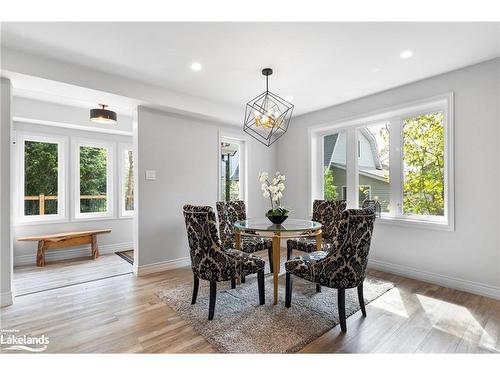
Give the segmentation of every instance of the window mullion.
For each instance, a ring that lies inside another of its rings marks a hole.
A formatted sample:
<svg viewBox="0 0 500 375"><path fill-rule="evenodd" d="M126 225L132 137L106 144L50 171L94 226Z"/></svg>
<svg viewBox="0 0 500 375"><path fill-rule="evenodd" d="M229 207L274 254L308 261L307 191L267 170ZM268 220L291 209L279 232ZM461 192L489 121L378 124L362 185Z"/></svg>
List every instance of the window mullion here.
<svg viewBox="0 0 500 375"><path fill-rule="evenodd" d="M390 194L391 198L390 209L390 216L397 217L401 216L402 212L402 188L403 184L402 167L402 124L401 118L394 118L390 120L390 156L389 154L390 162L390 166L389 170L390 178Z"/></svg>
<svg viewBox="0 0 500 375"><path fill-rule="evenodd" d="M357 129L353 127L346 130L346 174L347 196L347 208L356 208L359 206L358 199L358 154Z"/></svg>

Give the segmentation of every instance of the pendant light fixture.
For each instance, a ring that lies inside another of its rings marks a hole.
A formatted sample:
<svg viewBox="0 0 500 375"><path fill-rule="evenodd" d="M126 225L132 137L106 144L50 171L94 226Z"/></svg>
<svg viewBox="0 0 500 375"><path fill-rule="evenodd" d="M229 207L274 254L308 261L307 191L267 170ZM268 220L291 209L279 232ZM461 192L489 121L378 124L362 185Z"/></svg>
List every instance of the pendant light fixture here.
<svg viewBox="0 0 500 375"><path fill-rule="evenodd" d="M288 129L294 106L290 103L277 95L269 91L269 86L268 81L269 77L274 71L270 68L264 68L261 73L266 77L266 91L254 98L246 104L244 124L244 131L268 147L283 135Z"/></svg>
<svg viewBox="0 0 500 375"><path fill-rule="evenodd" d="M116 123L117 119L117 115L116 112L109 110L106 109L107 105L103 104L98 104L103 108L95 108L90 110L90 120L93 122L107 124L112 124Z"/></svg>

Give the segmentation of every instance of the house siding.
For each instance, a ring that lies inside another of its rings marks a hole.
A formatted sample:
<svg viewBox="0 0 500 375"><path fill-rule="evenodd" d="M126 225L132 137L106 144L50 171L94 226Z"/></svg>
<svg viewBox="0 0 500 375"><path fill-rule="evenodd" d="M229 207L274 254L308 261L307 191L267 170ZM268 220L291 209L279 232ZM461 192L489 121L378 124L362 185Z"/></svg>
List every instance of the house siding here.
<svg viewBox="0 0 500 375"><path fill-rule="evenodd" d="M360 174L359 177L359 185L369 185L371 188L371 199L375 199L376 196L378 200L381 203L382 211L388 211L388 205L390 201L390 187L388 182L386 182ZM342 186L346 186L346 170L332 165L331 169L332 169L334 184L337 188L336 188L338 195L339 199L344 199L342 192Z"/></svg>

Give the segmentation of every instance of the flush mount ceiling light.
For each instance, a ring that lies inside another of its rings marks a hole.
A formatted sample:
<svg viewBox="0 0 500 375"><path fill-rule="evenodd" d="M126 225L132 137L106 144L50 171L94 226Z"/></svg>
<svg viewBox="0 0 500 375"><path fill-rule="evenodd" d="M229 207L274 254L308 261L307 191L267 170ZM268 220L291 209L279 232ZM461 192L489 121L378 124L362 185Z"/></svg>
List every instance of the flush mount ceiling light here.
<svg viewBox="0 0 500 375"><path fill-rule="evenodd" d="M99 108L91 109L90 112L90 120L93 122L107 124L111 124L116 123L117 119L117 117L116 112L112 111L106 109L107 105L102 104L98 104L103 108Z"/></svg>
<svg viewBox="0 0 500 375"><path fill-rule="evenodd" d="M245 113L244 126L243 130L257 140L269 147L287 131L293 111L294 105L268 90L268 81L269 77L273 72L271 68L264 68L261 73L266 77L266 91L256 97L247 103Z"/></svg>
<svg viewBox="0 0 500 375"><path fill-rule="evenodd" d="M407 59L411 57L412 57L413 53L411 50L406 50L402 52L401 51L400 57L403 59Z"/></svg>

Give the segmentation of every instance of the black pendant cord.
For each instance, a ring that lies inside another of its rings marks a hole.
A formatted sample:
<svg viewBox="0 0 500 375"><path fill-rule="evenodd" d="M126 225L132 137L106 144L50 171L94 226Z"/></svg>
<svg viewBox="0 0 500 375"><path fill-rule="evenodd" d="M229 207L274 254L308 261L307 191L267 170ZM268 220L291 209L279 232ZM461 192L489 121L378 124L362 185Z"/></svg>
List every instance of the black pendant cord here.
<svg viewBox="0 0 500 375"><path fill-rule="evenodd" d="M266 92L270 91L268 89L268 80L269 76L267 74L266 76Z"/></svg>

